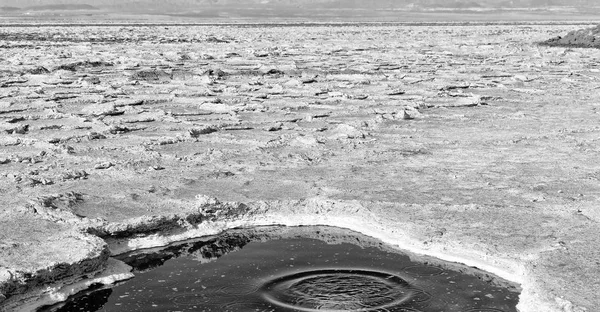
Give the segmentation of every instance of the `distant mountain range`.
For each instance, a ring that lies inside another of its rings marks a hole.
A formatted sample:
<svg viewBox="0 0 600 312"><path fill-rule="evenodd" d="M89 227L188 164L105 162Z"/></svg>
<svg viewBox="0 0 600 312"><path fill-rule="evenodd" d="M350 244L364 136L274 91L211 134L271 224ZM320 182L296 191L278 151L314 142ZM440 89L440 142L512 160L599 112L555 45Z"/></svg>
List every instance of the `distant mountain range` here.
<svg viewBox="0 0 600 312"><path fill-rule="evenodd" d="M456 9L477 8L526 8L535 9L553 6L576 7L600 7L600 1L596 0L2 0L2 10L55 10L126 9L135 11L154 10L152 9L174 11L188 9L198 10L224 6L245 9L276 7L291 7L312 9L316 8L341 9L412 9L452 8Z"/></svg>
<svg viewBox="0 0 600 312"><path fill-rule="evenodd" d="M66 4L55 4L37 5L22 7L8 6L4 6L0 7L0 11L16 12L21 11L34 11L57 10L97 10L100 8L87 4L75 4L70 3Z"/></svg>
<svg viewBox="0 0 600 312"><path fill-rule="evenodd" d="M330 12L339 10L348 12L354 10L362 12L389 11L395 10L412 11L453 10L475 10L482 11L500 9L512 9L570 11L589 12L589 7L600 11L600 0L0 0L0 13L9 14L16 14L37 11L85 11L98 10L123 13L137 13L168 14L198 16L205 14L209 16L217 16L223 12L241 16L248 12L254 14L272 16L293 16L299 12L314 12L320 10Z"/></svg>

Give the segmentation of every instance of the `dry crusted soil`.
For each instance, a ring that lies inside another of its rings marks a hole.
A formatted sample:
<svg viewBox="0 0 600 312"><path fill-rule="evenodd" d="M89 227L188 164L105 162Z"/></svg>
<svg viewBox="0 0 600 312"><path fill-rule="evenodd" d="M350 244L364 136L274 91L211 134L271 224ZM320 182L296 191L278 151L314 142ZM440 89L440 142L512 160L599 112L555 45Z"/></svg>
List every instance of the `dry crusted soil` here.
<svg viewBox="0 0 600 312"><path fill-rule="evenodd" d="M114 248L106 244L115 238L138 239L153 234L157 242L164 233L183 233L221 222L223 228L243 224L327 224L352 228L414 250L481 266L523 283L520 311L596 311L600 304L600 207L600 102L600 50L545 47L535 43L575 30L582 25L394 26L347 25L300 27L149 26L145 27L0 27L0 300L7 306L15 296L52 282L101 271Z"/></svg>

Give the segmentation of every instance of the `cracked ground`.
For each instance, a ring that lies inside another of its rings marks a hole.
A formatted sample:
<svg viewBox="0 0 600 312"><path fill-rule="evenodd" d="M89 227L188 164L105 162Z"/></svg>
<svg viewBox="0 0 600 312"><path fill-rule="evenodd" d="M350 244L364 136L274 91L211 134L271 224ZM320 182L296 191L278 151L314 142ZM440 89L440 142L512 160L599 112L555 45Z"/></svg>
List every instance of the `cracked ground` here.
<svg viewBox="0 0 600 312"><path fill-rule="evenodd" d="M349 224L330 222L345 228L361 221L420 250L451 254L499 268L524 285L521 311L592 311L600 305L598 280L600 219L600 164L599 50L540 46L536 43L578 28L582 25L411 25L383 26L350 24L334 26L198 26L0 27L0 303L43 284L99 270L107 260L110 251L102 237L142 235L212 221L199 211L211 205L221 208L211 219L261 218L291 223L328 223L327 218L346 218Z"/></svg>

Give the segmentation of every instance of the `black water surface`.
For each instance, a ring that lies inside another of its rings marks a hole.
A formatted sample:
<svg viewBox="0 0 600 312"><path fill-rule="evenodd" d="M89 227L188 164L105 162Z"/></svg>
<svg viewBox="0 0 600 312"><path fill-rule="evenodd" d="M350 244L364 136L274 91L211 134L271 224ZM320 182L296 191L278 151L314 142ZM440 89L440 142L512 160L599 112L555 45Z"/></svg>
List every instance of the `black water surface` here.
<svg viewBox="0 0 600 312"><path fill-rule="evenodd" d="M44 308L40 311L266 311L278 312L297 311L321 311L458 312L515 312L519 293L517 287L476 269L435 261L425 261L421 258L397 252L367 237L341 230L321 227L291 228L245 231L237 230L210 239L188 242L158 250L130 253L119 258L134 267L135 278L109 289L90 290L59 305Z"/></svg>

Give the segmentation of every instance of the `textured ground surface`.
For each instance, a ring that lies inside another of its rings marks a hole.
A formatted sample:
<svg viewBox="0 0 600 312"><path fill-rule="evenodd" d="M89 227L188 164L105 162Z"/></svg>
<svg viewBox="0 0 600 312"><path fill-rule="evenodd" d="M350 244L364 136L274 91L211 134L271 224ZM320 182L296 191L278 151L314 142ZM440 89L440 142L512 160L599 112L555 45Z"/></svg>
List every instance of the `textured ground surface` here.
<svg viewBox="0 0 600 312"><path fill-rule="evenodd" d="M599 306L600 221L599 106L600 54L599 50L540 47L535 43L582 27L573 25L473 26L349 26L331 27L49 27L0 27L0 302L42 282L93 272L103 265L109 250L120 250L98 238L137 237L159 232L179 233L217 221L235 222L301 224L320 223L352 228L419 251L476 264L524 283L521 311L593 311ZM209 198L237 202L221 204Z"/></svg>

